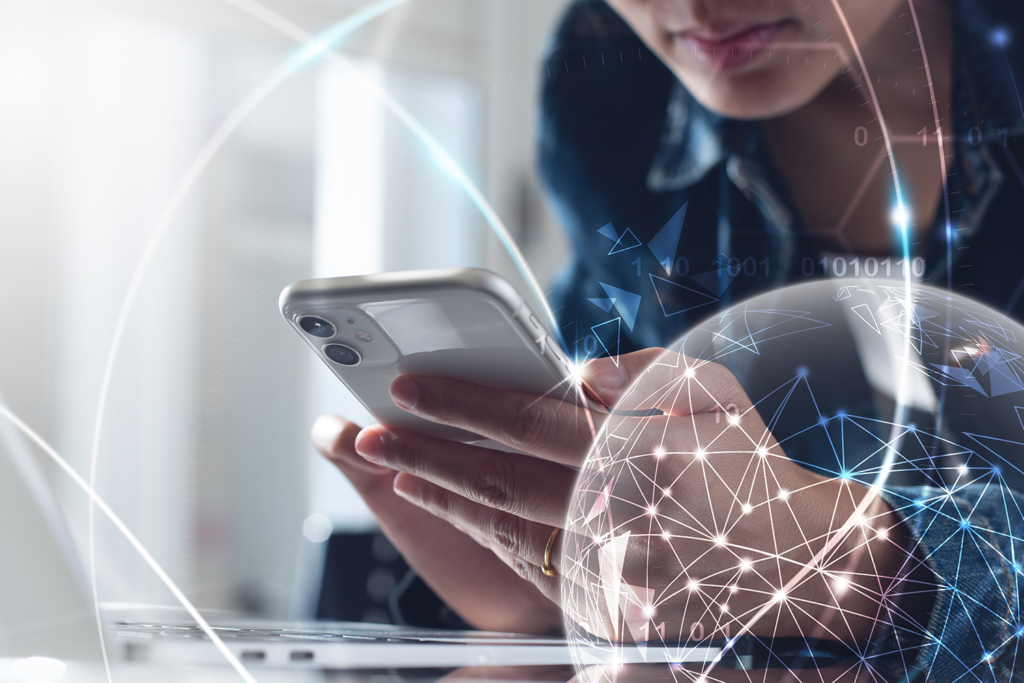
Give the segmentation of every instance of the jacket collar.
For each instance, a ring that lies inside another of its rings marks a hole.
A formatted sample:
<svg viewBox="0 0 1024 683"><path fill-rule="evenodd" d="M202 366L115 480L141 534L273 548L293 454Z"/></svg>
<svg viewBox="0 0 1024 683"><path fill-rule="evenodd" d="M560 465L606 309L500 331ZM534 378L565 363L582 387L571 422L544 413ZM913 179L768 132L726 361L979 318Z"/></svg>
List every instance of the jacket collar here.
<svg viewBox="0 0 1024 683"><path fill-rule="evenodd" d="M724 161L730 152L731 143L729 132L735 122L713 113L698 103L679 80L674 80L658 149L645 181L650 191L663 192L685 189L699 182L714 168Z"/></svg>

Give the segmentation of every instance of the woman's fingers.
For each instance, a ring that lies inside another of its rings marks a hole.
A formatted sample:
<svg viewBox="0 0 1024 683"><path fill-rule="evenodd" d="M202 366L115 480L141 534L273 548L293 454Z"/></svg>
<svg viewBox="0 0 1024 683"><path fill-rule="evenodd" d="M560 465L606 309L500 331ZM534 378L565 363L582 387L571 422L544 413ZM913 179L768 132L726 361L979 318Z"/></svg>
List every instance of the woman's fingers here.
<svg viewBox="0 0 1024 683"><path fill-rule="evenodd" d="M567 583L561 581L565 544L592 542L562 528L551 543L550 564L556 576L546 575L543 570L547 547L555 527L521 518L471 501L428 481L406 473L401 473L395 478L394 489L400 496L462 530L471 538L498 557L521 577L531 583L554 604L560 604L566 595L572 604L581 604L594 600L590 583ZM586 560L577 569L583 568L582 576L597 576L600 568ZM603 622L594 626L600 628L602 633L611 633L610 626Z"/></svg>
<svg viewBox="0 0 1024 683"><path fill-rule="evenodd" d="M559 582L557 577L547 576L543 572L545 550L554 527L525 519L509 513L474 502L424 479L404 472L395 477L394 491L410 502L463 530L479 543L492 551L520 576L534 584L549 599L556 604L560 603ZM556 570L560 563L560 552L554 547L551 554L552 563Z"/></svg>
<svg viewBox="0 0 1024 683"><path fill-rule="evenodd" d="M404 375L395 380L391 387L391 398L402 408L425 419L470 431L515 449L555 462L577 467L584 461L594 437L602 426L605 416L555 398L541 397L523 392L499 390L450 379Z"/></svg>
<svg viewBox="0 0 1024 683"><path fill-rule="evenodd" d="M346 475L357 480L352 482L358 488L360 483L370 483L373 477L389 473L389 469L373 463L357 455L354 444L357 435L361 429L358 425L346 421L336 415L322 415L313 425L311 439L314 446L321 455L342 469Z"/></svg>
<svg viewBox="0 0 1024 683"><path fill-rule="evenodd" d="M516 556L537 567L543 566L546 546L554 528L553 526L527 520L508 513L476 503L428 481L407 473L401 473L395 478L394 489L400 496L413 503L465 530L473 536L488 540L490 544L498 547L510 555ZM553 551L552 562L556 569L561 563Z"/></svg>
<svg viewBox="0 0 1024 683"><path fill-rule="evenodd" d="M677 415L688 415L708 412L741 410L749 406L749 401L741 387L729 370L720 364L692 358L660 348L651 348L612 358L603 358L590 361L580 370L583 380L605 404L619 411L658 409L665 413Z"/></svg>
<svg viewBox="0 0 1024 683"><path fill-rule="evenodd" d="M390 430L376 426L362 430L355 442L355 448L365 459L392 469L410 473L489 508L551 526L563 524L576 477L575 470L552 462L516 453L508 453L423 435L405 430Z"/></svg>
<svg viewBox="0 0 1024 683"><path fill-rule="evenodd" d="M523 392L498 390L452 379L405 375L395 380L391 387L391 396L397 405L425 419L466 430L518 450L554 462L579 468L585 460L608 415L549 397L541 397ZM749 410L750 403L738 382L724 366L694 359L662 349L649 349L610 359L601 359L589 362L583 371L586 382L605 403L622 412L655 408L672 415L691 415L710 412L735 413Z"/></svg>
<svg viewBox="0 0 1024 683"><path fill-rule="evenodd" d="M557 630L561 623L560 611L530 582L524 581L494 554L444 520L398 496L392 487L397 471L367 461L356 453L354 443L360 428L335 416L326 416L317 421L313 436L315 445L351 482L379 522L386 535L420 576L458 613L475 627L489 630L550 633Z"/></svg>

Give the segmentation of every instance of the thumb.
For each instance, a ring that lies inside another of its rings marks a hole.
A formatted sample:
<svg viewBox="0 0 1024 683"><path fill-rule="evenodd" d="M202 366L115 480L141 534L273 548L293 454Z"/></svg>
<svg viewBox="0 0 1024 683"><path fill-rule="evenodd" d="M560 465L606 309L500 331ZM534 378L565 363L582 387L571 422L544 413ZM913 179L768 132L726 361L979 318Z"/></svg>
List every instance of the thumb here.
<svg viewBox="0 0 1024 683"><path fill-rule="evenodd" d="M587 385L605 404L618 410L645 410L658 409L668 414L687 415L728 409L732 406L743 411L751 404L739 383L728 369L717 363L693 358L661 348L650 348L619 356L592 360L581 369L581 377Z"/></svg>
<svg viewBox="0 0 1024 683"><path fill-rule="evenodd" d="M361 431L360 427L337 416L328 414L320 416L315 422L311 431L311 439L318 452L338 467L358 489L380 475L394 472L385 467L371 463L357 454L354 445L357 434Z"/></svg>

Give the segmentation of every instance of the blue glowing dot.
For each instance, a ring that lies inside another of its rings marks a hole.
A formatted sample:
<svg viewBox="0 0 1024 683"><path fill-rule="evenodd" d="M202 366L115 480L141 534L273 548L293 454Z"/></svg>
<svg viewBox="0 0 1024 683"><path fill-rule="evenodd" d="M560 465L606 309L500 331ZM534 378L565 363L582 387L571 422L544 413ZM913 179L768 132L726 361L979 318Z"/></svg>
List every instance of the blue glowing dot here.
<svg viewBox="0 0 1024 683"><path fill-rule="evenodd" d="M840 472L840 479L849 479L851 475L848 471L844 470Z"/></svg>
<svg viewBox="0 0 1024 683"><path fill-rule="evenodd" d="M1024 628L1020 628L1016 631L1015 636L1016 638L1024 637Z"/></svg>
<svg viewBox="0 0 1024 683"><path fill-rule="evenodd" d="M960 521L960 527L963 529L967 529L970 527L970 523L968 519L964 519Z"/></svg>
<svg viewBox="0 0 1024 683"><path fill-rule="evenodd" d="M924 507L924 501L920 499L918 499L914 501L914 505L917 507Z"/></svg>
<svg viewBox="0 0 1024 683"><path fill-rule="evenodd" d="M1001 27L992 31L990 38L991 42L997 46L1004 47L1009 43L1010 37L1008 30L1005 28Z"/></svg>
<svg viewBox="0 0 1024 683"><path fill-rule="evenodd" d="M911 433L915 433L916 431L916 425L911 423L908 427L908 431Z"/></svg>
<svg viewBox="0 0 1024 683"><path fill-rule="evenodd" d="M809 369L805 366L799 366L796 370L796 375L801 378L805 378L809 376Z"/></svg>

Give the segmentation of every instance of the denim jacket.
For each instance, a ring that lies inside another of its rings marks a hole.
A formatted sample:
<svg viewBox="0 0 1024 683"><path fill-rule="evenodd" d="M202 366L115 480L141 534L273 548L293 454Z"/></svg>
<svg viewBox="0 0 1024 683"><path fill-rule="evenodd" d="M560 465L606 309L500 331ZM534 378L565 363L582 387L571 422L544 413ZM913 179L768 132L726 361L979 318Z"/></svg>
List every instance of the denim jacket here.
<svg viewBox="0 0 1024 683"><path fill-rule="evenodd" d="M837 264L816 251L769 151L758 122L731 121L704 109L604 1L579 0L569 8L545 56L539 143L540 168L550 203L571 239L572 257L559 278L551 301L567 348L579 358L619 354L646 347L668 345L699 320L762 292L830 274L822 271ZM1024 88L1024 52L1013 41L1024 41L1024 5L1018 0L951 0L949 8L954 29L953 161L947 177L949 203L940 207L926 244L915 246L915 264L923 281L967 295L1019 321L1024 320L1024 109L1018 89ZM884 498L905 524L934 576L935 596L925 633L918 633L913 653L892 631L862 652L877 672L896 678L933 681L1004 680L1024 676L1024 654L1017 665L1018 638L1024 636L1019 589L1024 541L1024 478L1019 471L1002 473L995 485L961 486L950 500L918 481L887 487ZM671 221L682 221L678 250L643 248ZM635 310L610 310L609 299L640 301ZM619 336L602 334L602 325L619 316ZM809 453L797 459L810 468L820 466ZM1024 470L1024 446L1014 467ZM1012 438L1024 443L1024 431Z"/></svg>

